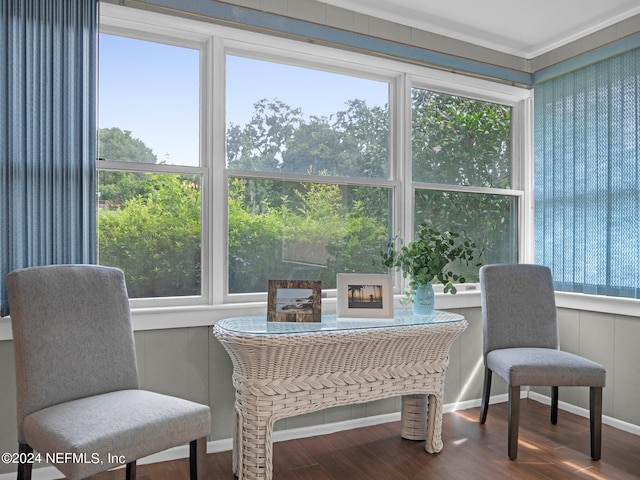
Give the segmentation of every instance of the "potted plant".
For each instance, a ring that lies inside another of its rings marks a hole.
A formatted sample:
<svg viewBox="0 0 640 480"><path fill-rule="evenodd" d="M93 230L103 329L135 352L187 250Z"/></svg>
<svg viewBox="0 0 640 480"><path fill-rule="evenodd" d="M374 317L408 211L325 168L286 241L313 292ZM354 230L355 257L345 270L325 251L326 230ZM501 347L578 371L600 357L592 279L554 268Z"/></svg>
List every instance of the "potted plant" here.
<svg viewBox="0 0 640 480"><path fill-rule="evenodd" d="M411 277L406 291L407 301L412 301L414 313L419 314L430 314L433 310L434 297L432 283L435 279L444 286L444 292L454 294L458 291L453 283L462 283L466 281L465 277L455 272L453 267L457 263L469 266L477 255L477 246L465 234L450 230L440 231L434 229L423 223L418 228L414 240L407 245L402 245L397 235L388 241L386 248L381 253L383 264L389 268L399 268L404 278ZM399 250L395 247L399 241Z"/></svg>

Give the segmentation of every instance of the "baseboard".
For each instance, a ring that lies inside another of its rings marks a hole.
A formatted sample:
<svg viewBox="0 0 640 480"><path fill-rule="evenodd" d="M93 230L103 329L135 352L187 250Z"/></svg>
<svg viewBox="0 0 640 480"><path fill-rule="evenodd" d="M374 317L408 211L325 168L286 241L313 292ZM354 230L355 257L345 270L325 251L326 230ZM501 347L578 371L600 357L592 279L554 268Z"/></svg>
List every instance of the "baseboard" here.
<svg viewBox="0 0 640 480"><path fill-rule="evenodd" d="M602 420L603 424L608 425L620 430L640 436L640 426L636 425L603 415ZM565 402L559 401L558 404L559 409L587 418L589 418L590 414L589 409L576 406ZM537 393L538 392L529 391L528 398L547 405L551 405L551 398L548 396Z"/></svg>
<svg viewBox="0 0 640 480"><path fill-rule="evenodd" d="M400 412L392 413L326 424L275 431L273 435L273 442L284 441L320 435L396 421L400 421ZM141 465L185 458L189 458L189 446L175 447L138 460L137 464ZM64 478L60 472L54 467L33 468L32 480L56 480ZM640 426L627 423L607 416L603 416L603 423L624 431L640 436ZM447 413L480 407L480 398L467 401L447 404L443 406L443 412ZM211 441L207 443L207 453L214 453L232 450L232 438ZM588 418L589 410L560 401L559 408L574 414ZM522 388L521 398L528 398L549 405L551 398ZM502 394L490 397L490 404L501 403L508 401L508 394ZM14 480L16 473L10 473L0 474L0 480Z"/></svg>

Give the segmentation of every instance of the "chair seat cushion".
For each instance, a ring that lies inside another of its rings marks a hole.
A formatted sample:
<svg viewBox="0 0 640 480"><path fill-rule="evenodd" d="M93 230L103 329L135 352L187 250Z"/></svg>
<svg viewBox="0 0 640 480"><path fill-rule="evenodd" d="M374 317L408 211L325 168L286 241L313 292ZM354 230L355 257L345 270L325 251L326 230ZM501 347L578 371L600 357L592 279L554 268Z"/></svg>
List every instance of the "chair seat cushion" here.
<svg viewBox="0 0 640 480"><path fill-rule="evenodd" d="M25 441L38 453L56 455L62 460L54 465L70 479L83 478L120 464L115 457L120 456L128 463L145 456L207 436L210 432L210 410L208 406L173 397L142 390L121 390L67 402L40 410L25 417L24 425ZM72 457L73 454L85 454L86 458Z"/></svg>
<svg viewBox="0 0 640 480"><path fill-rule="evenodd" d="M515 386L582 386L605 387L606 371L600 364L571 353L549 348L506 348L494 350L488 353L486 359L486 366L510 385Z"/></svg>

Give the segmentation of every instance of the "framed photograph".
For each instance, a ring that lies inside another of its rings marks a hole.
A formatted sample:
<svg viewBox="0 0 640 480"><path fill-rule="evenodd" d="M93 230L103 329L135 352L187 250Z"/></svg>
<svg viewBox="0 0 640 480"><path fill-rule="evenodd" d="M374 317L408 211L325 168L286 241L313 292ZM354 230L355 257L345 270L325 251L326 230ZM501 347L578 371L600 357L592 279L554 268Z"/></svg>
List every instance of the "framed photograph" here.
<svg viewBox="0 0 640 480"><path fill-rule="evenodd" d="M267 321L276 322L321 322L321 281L281 280L269 280L268 291L268 300Z"/></svg>
<svg viewBox="0 0 640 480"><path fill-rule="evenodd" d="M393 318L393 305L392 276L384 274L337 274L337 317L363 318Z"/></svg>

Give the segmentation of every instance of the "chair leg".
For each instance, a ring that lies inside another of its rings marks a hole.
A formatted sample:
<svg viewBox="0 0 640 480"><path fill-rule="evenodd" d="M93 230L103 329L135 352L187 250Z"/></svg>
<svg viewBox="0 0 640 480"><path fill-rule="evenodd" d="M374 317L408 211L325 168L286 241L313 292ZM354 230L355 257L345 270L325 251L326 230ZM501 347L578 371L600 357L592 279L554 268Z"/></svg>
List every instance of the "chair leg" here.
<svg viewBox="0 0 640 480"><path fill-rule="evenodd" d="M491 388L492 372L489 368L485 367L484 379L483 392L481 401L480 418L480 424L485 424L488 410L490 393Z"/></svg>
<svg viewBox="0 0 640 480"><path fill-rule="evenodd" d="M520 386L509 386L509 402L508 425L508 455L511 460L515 460L517 457L519 421L520 399Z"/></svg>
<svg viewBox="0 0 640 480"><path fill-rule="evenodd" d="M136 461L133 461L126 464L126 480L136 480L136 474L137 466Z"/></svg>
<svg viewBox="0 0 640 480"><path fill-rule="evenodd" d="M17 480L31 480L33 463L31 462L18 462ZM33 449L28 444L24 443L19 443L19 459L24 459L28 457L33 453Z"/></svg>
<svg viewBox="0 0 640 480"><path fill-rule="evenodd" d="M206 461L206 437L203 437L190 442L190 480L205 480L207 476Z"/></svg>
<svg viewBox="0 0 640 480"><path fill-rule="evenodd" d="M596 461L601 459L601 445L602 423L602 388L598 387L590 387L590 433L591 455L592 459Z"/></svg>
<svg viewBox="0 0 640 480"><path fill-rule="evenodd" d="M558 413L558 406L559 390L559 386L552 386L551 407L551 416L550 420L553 425L557 425Z"/></svg>

